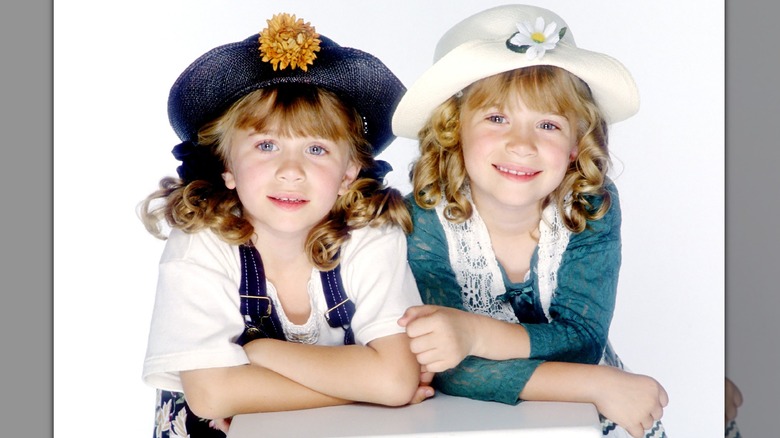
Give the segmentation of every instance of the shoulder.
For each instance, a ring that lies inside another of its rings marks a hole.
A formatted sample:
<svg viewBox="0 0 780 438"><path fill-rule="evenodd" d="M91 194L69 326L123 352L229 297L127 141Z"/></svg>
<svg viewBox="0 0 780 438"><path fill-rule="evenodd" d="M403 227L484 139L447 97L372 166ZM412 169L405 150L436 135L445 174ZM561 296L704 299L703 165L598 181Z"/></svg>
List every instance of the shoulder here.
<svg viewBox="0 0 780 438"><path fill-rule="evenodd" d="M174 228L168 237L161 259L161 263L184 262L207 266L222 265L228 268L233 268L239 260L238 255L238 247L223 241L213 232L209 230L203 230L193 233L188 233Z"/></svg>
<svg viewBox="0 0 780 438"><path fill-rule="evenodd" d="M620 214L620 206L619 193L616 184L608 178L604 186L605 195L585 195L584 197L591 205L591 211L594 211L602 205L606 197L609 197L611 204L607 215L611 214L619 216Z"/></svg>
<svg viewBox="0 0 780 438"><path fill-rule="evenodd" d="M407 236L408 250L408 260L413 270L428 270L430 267L429 263L433 261L449 263L449 247L446 235L438 213L435 209L425 209L418 206L411 195L406 200L411 213L413 224L413 231Z"/></svg>
<svg viewBox="0 0 780 438"><path fill-rule="evenodd" d="M343 245L341 256L342 258L341 263L349 264L358 260L362 260L386 257L406 253L406 236L402 229L396 226L386 225L377 227L367 226L354 230L350 231L350 239Z"/></svg>
<svg viewBox="0 0 780 438"><path fill-rule="evenodd" d="M585 229L579 233L572 234L570 243L570 247L579 243L592 243L593 239L604 240L620 240L620 231L622 219L619 193L616 185L610 180L605 185L605 190L609 196L610 206L604 216L596 220L589 220ZM594 210L599 208L605 200L605 196L586 196L586 200L591 204Z"/></svg>
<svg viewBox="0 0 780 438"><path fill-rule="evenodd" d="M435 209L426 209L419 206L416 202L413 196L410 194L406 196L405 201L410 212L414 228L411 234L410 239L423 236L441 236L443 239L443 229L438 215Z"/></svg>
<svg viewBox="0 0 780 438"><path fill-rule="evenodd" d="M587 196L586 198L592 205L594 210L600 207L608 195L609 198L610 206L604 217L599 220L590 222L600 222L612 225L616 224L619 226L621 215L621 209L618 189L614 182L608 180L605 184L604 189L607 195L597 196Z"/></svg>

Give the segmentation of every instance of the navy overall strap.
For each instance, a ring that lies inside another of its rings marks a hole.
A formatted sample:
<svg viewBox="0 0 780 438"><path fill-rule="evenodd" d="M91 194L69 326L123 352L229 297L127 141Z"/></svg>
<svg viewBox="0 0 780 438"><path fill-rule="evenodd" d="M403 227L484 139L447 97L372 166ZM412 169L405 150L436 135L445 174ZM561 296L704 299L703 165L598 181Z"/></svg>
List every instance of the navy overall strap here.
<svg viewBox="0 0 780 438"><path fill-rule="evenodd" d="M321 270L321 279L328 309L325 314L325 317L331 327L342 327L345 331L344 344L347 345L355 344L354 335L351 326L351 319L355 311L355 305L347 296L344 289L340 273L340 265L338 265L333 270L325 272Z"/></svg>
<svg viewBox="0 0 780 438"><path fill-rule="evenodd" d="M252 245L241 245L239 249L241 261L242 277L239 293L241 310L245 320L245 330L236 342L242 346L253 339L264 338L272 338L285 340L283 329L270 297L267 296L265 273L259 252ZM340 327L345 330L344 345L354 344L354 337L351 327L351 319L355 310L355 306L345 293L340 274L340 269L338 265L333 271L321 272L321 279L328 309L325 314L326 319L331 327Z"/></svg>
<svg viewBox="0 0 780 438"><path fill-rule="evenodd" d="M242 278L239 291L241 312L245 320L245 330L236 342L241 346L252 340L260 338L272 338L285 340L283 329L277 314L274 310L272 300L267 296L266 285L266 279L261 258L259 253L254 246L242 244L239 248L242 272Z"/></svg>

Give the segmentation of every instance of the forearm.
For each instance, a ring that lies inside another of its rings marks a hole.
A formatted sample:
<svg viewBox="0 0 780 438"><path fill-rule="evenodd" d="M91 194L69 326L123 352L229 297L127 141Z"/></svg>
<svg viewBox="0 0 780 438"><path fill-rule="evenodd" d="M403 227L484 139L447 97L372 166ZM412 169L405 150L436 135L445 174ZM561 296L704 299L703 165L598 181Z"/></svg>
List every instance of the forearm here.
<svg viewBox="0 0 780 438"><path fill-rule="evenodd" d="M470 355L492 360L527 359L530 355L531 348L529 335L524 326L518 324L497 320L487 316L469 313L465 313L465 325L464 330L469 330L474 336L469 354Z"/></svg>
<svg viewBox="0 0 780 438"><path fill-rule="evenodd" d="M553 361L589 363L598 363L607 341L607 335L614 311L621 259L620 222L620 211L618 198L615 191L612 206L606 216L599 220L588 222L588 227L580 233L572 233L566 250L562 255L556 275L557 280L548 311L552 321L548 324L524 324L531 340L531 358ZM537 275L534 279L534 287L541 294L545 293L543 287L544 279L549 279L550 273L545 270L545 264L534 259Z"/></svg>
<svg viewBox="0 0 780 438"><path fill-rule="evenodd" d="M263 412L285 411L347 404L349 401L320 393L265 368L252 365L244 365L234 367L194 370L180 372L185 395L189 405L195 414L203 418L227 418L237 414Z"/></svg>
<svg viewBox="0 0 780 438"><path fill-rule="evenodd" d="M586 364L598 364L607 342L606 329L601 330L601 325L584 321L579 321L569 314L547 324L523 324L531 348L528 357L545 361L568 362Z"/></svg>
<svg viewBox="0 0 780 438"><path fill-rule="evenodd" d="M654 422L662 417L664 408L668 403L668 396L664 388L654 379L648 376L629 373L614 367L608 366L548 362L539 366L525 387L520 393L520 397L525 400L578 402L592 403L601 414L623 427L633 436L644 436L642 431L650 428Z"/></svg>
<svg viewBox="0 0 780 438"><path fill-rule="evenodd" d="M446 394L471 398L476 400L493 401L512 405L520 402L519 395L541 362L532 360L522 359L496 361L470 356L462 361L457 367L435 375L433 385L436 389Z"/></svg>
<svg viewBox="0 0 780 438"><path fill-rule="evenodd" d="M408 340L404 334L397 334L372 341L368 346L351 345L339 346L324 346L293 343L266 339L254 341L246 345L245 349L251 362L271 370L315 391L341 399L389 405L403 405L410 401L417 387L419 375L419 366L409 349Z"/></svg>
<svg viewBox="0 0 780 438"><path fill-rule="evenodd" d="M596 403L596 397L598 390L598 382L603 378L602 373L603 369L596 365L559 362L545 362L538 366L519 395L521 399L531 401L551 401L584 402Z"/></svg>

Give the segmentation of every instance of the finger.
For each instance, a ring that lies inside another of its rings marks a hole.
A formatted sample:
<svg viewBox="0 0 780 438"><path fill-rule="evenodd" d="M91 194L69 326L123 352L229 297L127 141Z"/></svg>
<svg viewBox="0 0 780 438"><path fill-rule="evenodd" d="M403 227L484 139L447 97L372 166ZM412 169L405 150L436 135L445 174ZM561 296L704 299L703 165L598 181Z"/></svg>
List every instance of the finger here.
<svg viewBox="0 0 780 438"><path fill-rule="evenodd" d="M666 391L663 387L659 385L660 389L659 400L661 404L662 407L666 407L669 403L669 399L668 395Z"/></svg>
<svg viewBox="0 0 780 438"><path fill-rule="evenodd" d="M648 430L652 428L655 421L652 415L648 414L647 417L645 417L641 423L643 430Z"/></svg>
<svg viewBox="0 0 780 438"><path fill-rule="evenodd" d="M422 384L426 384L426 385L431 383L435 373L431 372L421 372L420 377L420 383Z"/></svg>
<svg viewBox="0 0 780 438"><path fill-rule="evenodd" d="M423 386L421 385L416 391L412 399L409 404L416 404L420 403L428 398L432 397L435 393L432 387L428 386Z"/></svg>
<svg viewBox="0 0 780 438"><path fill-rule="evenodd" d="M661 407L657 407L651 411L651 415L654 421L656 421L660 420L663 416L663 410Z"/></svg>
<svg viewBox="0 0 780 438"><path fill-rule="evenodd" d="M209 426L213 429L215 429L227 434L229 430L229 428L232 418L221 418L217 419L209 421Z"/></svg>
<svg viewBox="0 0 780 438"><path fill-rule="evenodd" d="M643 430L641 425L635 425L628 427L624 426L624 427L631 437L636 438L643 438L644 434L644 430Z"/></svg>
<svg viewBox="0 0 780 438"><path fill-rule="evenodd" d="M733 420L736 416L737 415L737 411L736 407L731 404L727 404L725 411L725 422L728 423Z"/></svg>
<svg viewBox="0 0 780 438"><path fill-rule="evenodd" d="M436 362L440 362L443 359L438 351L429 349L418 351L409 344L412 351L416 356L417 361L421 366L425 366L428 372L437 372L442 371L435 368L433 364Z"/></svg>
<svg viewBox="0 0 780 438"><path fill-rule="evenodd" d="M428 370L433 373L442 372L447 370L453 367L453 366L448 365L446 361L438 360L431 360L431 362L426 364Z"/></svg>
<svg viewBox="0 0 780 438"><path fill-rule="evenodd" d="M432 332L436 325L431 322L430 316L436 313L436 306L419 306L422 307L426 307L426 309L407 309L407 312L410 312L408 319L404 322L407 335L412 338L423 336Z"/></svg>
<svg viewBox="0 0 780 438"><path fill-rule="evenodd" d="M743 397L741 392L738 387L734 386L734 401L736 405L737 406L741 406L743 403Z"/></svg>
<svg viewBox="0 0 780 438"><path fill-rule="evenodd" d="M423 354L430 351L435 350L435 345L432 345L429 337L423 336L421 337L414 337L410 339L409 346L410 350L413 354L418 355ZM418 364L423 365L429 362L421 362L418 357Z"/></svg>
<svg viewBox="0 0 780 438"><path fill-rule="evenodd" d="M406 326L410 322L415 319L419 317L427 315L435 311L435 306L429 305L419 305L417 306L412 306L406 309L406 310L402 316L398 321L399 325Z"/></svg>

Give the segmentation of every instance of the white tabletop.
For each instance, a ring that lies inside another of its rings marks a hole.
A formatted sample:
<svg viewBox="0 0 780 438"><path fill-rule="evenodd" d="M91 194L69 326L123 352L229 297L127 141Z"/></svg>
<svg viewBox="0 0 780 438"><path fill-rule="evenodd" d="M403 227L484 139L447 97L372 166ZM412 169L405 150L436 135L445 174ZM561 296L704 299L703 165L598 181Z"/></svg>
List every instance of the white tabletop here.
<svg viewBox="0 0 780 438"><path fill-rule="evenodd" d="M397 408L358 404L295 411L239 415L235 416L228 434L228 438L304 437L309 438L354 437L453 437L478 436L529 438L557 438L602 437L598 415L594 405L587 403L539 402L523 402L515 406L439 394L419 404Z"/></svg>

